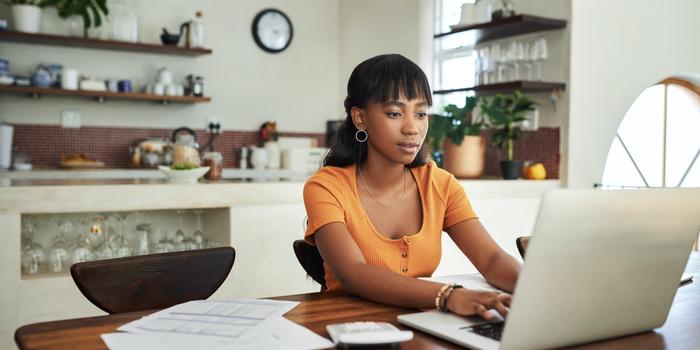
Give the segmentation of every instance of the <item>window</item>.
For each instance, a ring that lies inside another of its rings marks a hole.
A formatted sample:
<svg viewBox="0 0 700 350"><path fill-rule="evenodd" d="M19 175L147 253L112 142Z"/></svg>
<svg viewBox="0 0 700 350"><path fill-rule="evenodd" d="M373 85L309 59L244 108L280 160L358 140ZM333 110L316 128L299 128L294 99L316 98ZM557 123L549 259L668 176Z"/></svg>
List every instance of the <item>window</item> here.
<svg viewBox="0 0 700 350"><path fill-rule="evenodd" d="M656 85L648 88L639 95L625 115L610 148L603 175L603 187L700 187L700 137L696 136L700 128L700 84L696 84L700 79L688 77L686 79L676 78L667 79Z"/></svg>
<svg viewBox="0 0 700 350"><path fill-rule="evenodd" d="M473 46L463 46L464 38L459 35L450 35L434 40L434 80L432 85L434 90L452 89L473 86L475 81L475 64ZM450 25L459 24L461 17L461 8L464 3L474 3L474 0L435 0L435 33L442 33L450 31ZM474 92L461 92L442 95L438 95L434 97L435 110L440 110L448 104L464 105L465 96Z"/></svg>

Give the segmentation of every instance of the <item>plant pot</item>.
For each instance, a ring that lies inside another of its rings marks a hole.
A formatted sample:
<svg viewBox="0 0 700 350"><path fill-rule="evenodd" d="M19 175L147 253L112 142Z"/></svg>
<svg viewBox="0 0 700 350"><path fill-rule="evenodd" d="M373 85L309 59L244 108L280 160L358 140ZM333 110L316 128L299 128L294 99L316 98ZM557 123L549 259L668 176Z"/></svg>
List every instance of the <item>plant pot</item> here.
<svg viewBox="0 0 700 350"><path fill-rule="evenodd" d="M460 145L456 145L447 139L443 145L444 153L443 164L443 168L458 178L477 178L482 176L484 171L486 140L480 136L465 136Z"/></svg>
<svg viewBox="0 0 700 350"><path fill-rule="evenodd" d="M514 160L512 161L501 161L500 163L501 171L502 175L505 180L513 180L522 177L522 170L524 161L518 160Z"/></svg>
<svg viewBox="0 0 700 350"><path fill-rule="evenodd" d="M13 18L14 28L16 31L33 33L38 33L40 28L41 18L41 8L34 5L12 5L11 10Z"/></svg>

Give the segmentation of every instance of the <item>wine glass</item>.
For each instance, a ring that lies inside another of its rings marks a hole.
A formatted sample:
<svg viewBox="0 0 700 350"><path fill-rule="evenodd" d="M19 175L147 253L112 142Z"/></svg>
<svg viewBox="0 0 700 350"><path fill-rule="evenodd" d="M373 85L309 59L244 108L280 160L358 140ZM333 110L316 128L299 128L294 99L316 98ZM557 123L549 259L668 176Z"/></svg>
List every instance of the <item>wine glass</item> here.
<svg viewBox="0 0 700 350"><path fill-rule="evenodd" d="M87 242L87 237L81 232L75 237L75 244L76 248L72 251L72 263L78 263L90 261L95 260L95 254L91 251Z"/></svg>
<svg viewBox="0 0 700 350"><path fill-rule="evenodd" d="M195 249L200 249L204 247L204 241L205 241L204 237L202 221L202 215L203 211L201 210L196 210L192 213L194 213L196 221L196 229L194 233L193 234L193 239L195 244L197 248Z"/></svg>
<svg viewBox="0 0 700 350"><path fill-rule="evenodd" d="M532 56L533 56L536 63L537 69L537 80L540 81L542 80L542 62L548 58L548 50L547 41L543 38L535 41L534 45L536 49Z"/></svg>
<svg viewBox="0 0 700 350"><path fill-rule="evenodd" d="M37 224L34 220L28 219L24 219L22 223L22 244L21 265L24 272L28 274L35 274L39 272L41 265L45 260L45 255L42 246L34 240L34 235Z"/></svg>
<svg viewBox="0 0 700 350"><path fill-rule="evenodd" d="M98 251L105 242L105 218L101 215L95 215L90 218L89 223L88 233L86 237L86 241L90 249L94 251Z"/></svg>
<svg viewBox="0 0 700 350"><path fill-rule="evenodd" d="M119 224L120 228L120 233L116 235L113 241L115 245L112 248L117 258L118 257L126 257L134 255L131 247L127 238L127 217L132 213L128 212L115 212L111 214L116 220Z"/></svg>
<svg viewBox="0 0 700 350"><path fill-rule="evenodd" d="M155 253L165 253L175 251L175 247L173 244L173 242L168 239L168 235L167 230L162 228L158 228L155 234L155 238L157 242L154 248Z"/></svg>

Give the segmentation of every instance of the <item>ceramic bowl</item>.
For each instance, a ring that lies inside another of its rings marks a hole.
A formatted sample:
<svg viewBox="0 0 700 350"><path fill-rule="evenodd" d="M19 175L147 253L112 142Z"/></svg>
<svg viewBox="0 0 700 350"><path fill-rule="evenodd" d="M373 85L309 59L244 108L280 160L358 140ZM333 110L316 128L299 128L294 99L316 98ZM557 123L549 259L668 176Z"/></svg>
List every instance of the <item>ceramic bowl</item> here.
<svg viewBox="0 0 700 350"><path fill-rule="evenodd" d="M178 43L180 39L180 35L176 34L166 34L164 33L160 35L161 41L164 45L176 46Z"/></svg>
<svg viewBox="0 0 700 350"><path fill-rule="evenodd" d="M206 166L192 169L182 170L174 170L167 166L160 166L157 168L167 176L170 183L181 184L193 184L197 183L198 179L200 178L209 171L210 167Z"/></svg>

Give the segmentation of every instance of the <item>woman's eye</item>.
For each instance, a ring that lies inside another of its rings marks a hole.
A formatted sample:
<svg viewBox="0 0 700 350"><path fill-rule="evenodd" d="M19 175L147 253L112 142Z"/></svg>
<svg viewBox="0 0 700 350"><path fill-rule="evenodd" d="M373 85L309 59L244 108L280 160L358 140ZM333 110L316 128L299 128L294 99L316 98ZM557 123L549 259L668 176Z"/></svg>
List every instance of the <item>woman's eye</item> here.
<svg viewBox="0 0 700 350"><path fill-rule="evenodd" d="M428 114L424 112L419 112L421 113L417 113L417 117L420 119L423 119L428 117Z"/></svg>
<svg viewBox="0 0 700 350"><path fill-rule="evenodd" d="M402 115L398 112L387 112L386 114L391 118L397 118L401 116Z"/></svg>

